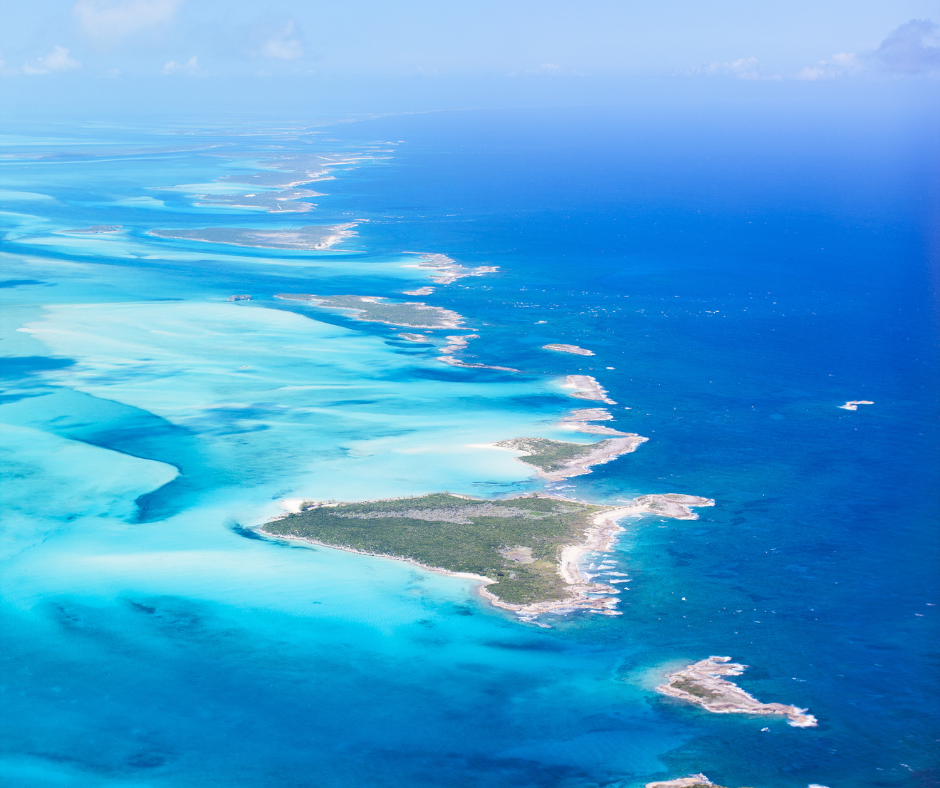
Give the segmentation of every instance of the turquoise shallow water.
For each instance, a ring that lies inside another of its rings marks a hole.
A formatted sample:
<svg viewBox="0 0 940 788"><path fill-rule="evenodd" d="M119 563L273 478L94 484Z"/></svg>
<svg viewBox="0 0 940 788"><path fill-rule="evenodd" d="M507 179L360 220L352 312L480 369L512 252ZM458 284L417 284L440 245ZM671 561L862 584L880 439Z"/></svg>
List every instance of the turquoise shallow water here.
<svg viewBox="0 0 940 788"><path fill-rule="evenodd" d="M336 170L312 213L286 215L195 205L188 185L255 170L274 144L304 151L336 150L307 129L247 138L200 128L197 140L123 129L65 143L13 140L2 166L4 370L0 433L5 461L2 595L4 716L0 773L9 785L101 786L634 786L700 771L726 786L921 786L936 780L935 607L936 522L928 493L937 482L935 308L924 251L931 224L917 201L927 190L920 126L847 132L798 148L764 119L696 119L694 139L669 119L521 111L393 118L330 128L347 151L372 150L374 140L406 140L383 158ZM540 487L510 455L474 445L520 435L563 436L551 424L579 401L564 395L560 377L595 374L617 400L615 425L651 437L635 453L555 488L588 500L614 502L640 493L677 491L716 498L696 523L647 519L629 526L612 557L632 578L618 618L575 616L536 628L484 605L469 582L391 561L259 540L248 528L277 513L286 498L358 499L442 491L501 496ZM273 299L277 291L394 296L432 282L407 251L448 253L464 264L500 266L500 273L439 286L427 302L459 311L476 334L467 361L517 367L521 373L448 367L391 328ZM780 721L708 714L663 700L651 691L663 667L722 653L753 666L740 682L760 699L810 707L821 726L799 731ZM161 239L145 234L154 227L290 227L360 220L357 236L326 252L297 252ZM562 356L538 349L551 340L591 347L595 357ZM119 235L69 236L55 230L121 223ZM854 413L836 407L850 398L876 401ZM803 135L818 129L805 117L787 122ZM252 293L251 302L226 302L232 293Z"/></svg>

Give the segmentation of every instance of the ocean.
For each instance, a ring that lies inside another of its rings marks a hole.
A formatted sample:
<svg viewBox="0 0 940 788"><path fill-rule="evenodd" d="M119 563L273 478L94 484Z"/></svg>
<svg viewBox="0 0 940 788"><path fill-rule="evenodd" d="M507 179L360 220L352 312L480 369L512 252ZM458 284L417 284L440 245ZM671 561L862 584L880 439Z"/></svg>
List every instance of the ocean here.
<svg viewBox="0 0 940 788"><path fill-rule="evenodd" d="M343 786L632 788L701 772L720 785L762 788L919 788L940 783L937 671L938 338L936 167L932 122L912 112L653 107L485 110L380 117L333 124L285 121L25 127L2 141L3 303L0 433L3 447L1 783L12 786ZM556 419L585 402L569 397L559 382L576 374L595 376L616 402L609 425L650 438L634 452L547 489L594 503L613 504L647 493L686 493L715 499L693 522L650 517L628 521L611 558L629 578L616 618L578 613L526 623L480 599L474 582L392 560L264 539L253 530L293 499L354 501L444 491L495 498L546 489L527 466L480 445L523 435L565 439ZM665 671L712 655L728 656L751 667L736 681L760 700L808 708L820 725L800 730L777 718L713 714L655 693ZM401 339L403 329L273 297L280 292L410 299L403 291L434 287L419 300L460 313L464 328L432 330L436 344ZM153 229L248 228L269 232L356 222L355 235L320 250L268 248L147 235ZM310 212L213 202L213 194L273 195L278 187L315 190ZM439 285L414 251L499 270ZM443 365L435 358L446 335L477 333L459 359L518 371ZM309 167L317 155L333 156L328 174L298 187L271 164ZM578 344L594 357L547 352L545 343ZM64 233L104 225L114 232Z"/></svg>

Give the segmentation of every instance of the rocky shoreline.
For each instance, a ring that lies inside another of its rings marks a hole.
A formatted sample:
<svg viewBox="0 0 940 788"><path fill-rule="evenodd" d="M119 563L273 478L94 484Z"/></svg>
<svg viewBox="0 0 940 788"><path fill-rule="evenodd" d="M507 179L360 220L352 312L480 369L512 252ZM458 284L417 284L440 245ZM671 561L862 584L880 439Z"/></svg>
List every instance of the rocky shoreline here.
<svg viewBox="0 0 940 788"><path fill-rule="evenodd" d="M724 677L741 675L746 669L746 665L731 662L731 657L712 656L666 676L667 682L655 688L662 694L695 704L713 713L738 713L762 716L785 716L792 727L816 727L817 719L805 709L778 703L763 703Z"/></svg>

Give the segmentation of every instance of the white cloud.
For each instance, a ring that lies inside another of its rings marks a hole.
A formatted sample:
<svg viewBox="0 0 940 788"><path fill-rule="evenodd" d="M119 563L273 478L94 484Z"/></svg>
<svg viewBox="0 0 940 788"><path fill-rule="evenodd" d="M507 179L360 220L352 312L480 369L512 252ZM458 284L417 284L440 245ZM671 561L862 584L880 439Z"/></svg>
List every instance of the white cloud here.
<svg viewBox="0 0 940 788"><path fill-rule="evenodd" d="M52 72L75 70L81 67L81 62L69 56L69 49L56 45L49 54L22 65L23 74L44 74Z"/></svg>
<svg viewBox="0 0 940 788"><path fill-rule="evenodd" d="M304 48L295 31L296 26L294 20L289 20L283 29L265 41L261 49L261 55L271 58L287 60L293 60L305 56Z"/></svg>
<svg viewBox="0 0 940 788"><path fill-rule="evenodd" d="M162 72L164 75L187 74L193 75L198 73L199 69L197 56L194 56L184 64L179 64L171 60L164 65Z"/></svg>
<svg viewBox="0 0 940 788"><path fill-rule="evenodd" d="M796 74L796 79L812 81L826 79L834 79L855 74L862 70L863 65L859 57L854 53L840 53L833 55L829 60L820 60L816 65L805 67Z"/></svg>
<svg viewBox="0 0 940 788"><path fill-rule="evenodd" d="M166 24L171 21L183 0L78 0L72 9L85 31L96 38L115 41L142 30Z"/></svg>
<svg viewBox="0 0 940 788"><path fill-rule="evenodd" d="M715 62L696 67L691 70L691 74L707 76L723 76L741 79L755 79L778 78L772 75L765 75L759 63L754 56L727 62Z"/></svg>
<svg viewBox="0 0 940 788"><path fill-rule="evenodd" d="M923 75L940 72L940 27L930 20L913 19L893 30L872 54L882 69L890 73L914 75Z"/></svg>

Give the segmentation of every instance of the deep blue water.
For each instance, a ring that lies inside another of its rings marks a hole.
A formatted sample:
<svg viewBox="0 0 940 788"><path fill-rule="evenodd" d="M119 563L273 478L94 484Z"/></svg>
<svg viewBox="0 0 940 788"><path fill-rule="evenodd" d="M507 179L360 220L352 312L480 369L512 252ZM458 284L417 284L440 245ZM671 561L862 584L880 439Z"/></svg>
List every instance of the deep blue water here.
<svg viewBox="0 0 940 788"><path fill-rule="evenodd" d="M630 786L702 772L722 786L858 788L938 784L937 643L938 321L935 127L921 116L735 110L731 111L521 110L393 117L332 127L317 141L203 131L231 160L180 149L179 138L126 129L84 131L82 154L3 164L4 188L54 197L0 199L7 223L4 352L10 358L0 422L9 426L5 532L3 781L11 785L191 786ZM618 618L572 616L544 630L519 623L477 602L471 585L392 562L244 539L239 528L273 515L278 496L374 497L441 489L496 496L534 487L521 465L451 448L521 433L573 406L549 381L578 372L596 375L617 402L614 425L651 438L635 452L572 481L565 492L602 503L652 492L684 492L716 499L695 523L647 518L624 533L615 557L632 578ZM397 296L422 274L391 264L406 250L447 253L463 263L499 265L500 273L437 288L427 302L457 310L479 334L467 359L520 368L520 375L442 367L385 328L274 301L282 290ZM266 144L327 148L391 140L394 153L318 185L317 212L286 216L193 206L186 194L149 188L208 182L243 167ZM781 721L709 714L662 699L650 690L662 666L724 654L753 667L739 681L759 699L808 707L819 727L795 730ZM368 218L342 252L316 255L168 241L143 235L151 227L293 226ZM127 234L68 245L48 229L124 224ZM595 357L559 356L538 349L552 340L593 349ZM249 307L221 303L233 291L254 294ZM863 398L876 404L850 412L836 406ZM128 205L127 198L161 199L162 205Z"/></svg>

